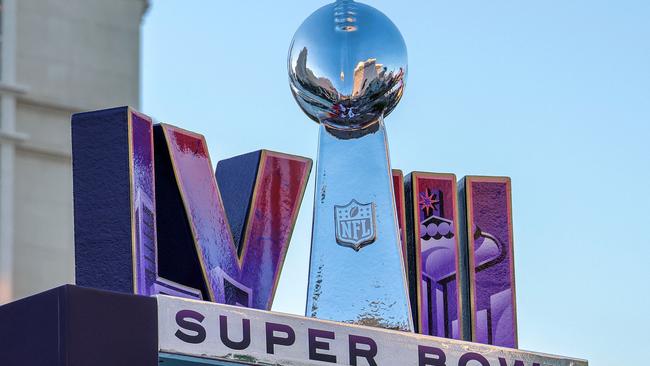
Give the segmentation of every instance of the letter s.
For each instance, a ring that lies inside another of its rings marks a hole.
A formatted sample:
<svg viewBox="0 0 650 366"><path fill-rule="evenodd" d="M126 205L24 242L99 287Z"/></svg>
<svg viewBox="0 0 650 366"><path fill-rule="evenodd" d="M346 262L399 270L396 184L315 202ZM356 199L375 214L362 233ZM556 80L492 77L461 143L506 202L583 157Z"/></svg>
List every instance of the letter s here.
<svg viewBox="0 0 650 366"><path fill-rule="evenodd" d="M206 338L206 331L204 327L199 324L206 318L201 314L195 311L189 310L181 310L176 315L176 323L180 328L197 333L194 335L185 333L180 329L176 331L175 336L186 343L198 344L203 342ZM191 319L196 320L198 323L186 320Z"/></svg>

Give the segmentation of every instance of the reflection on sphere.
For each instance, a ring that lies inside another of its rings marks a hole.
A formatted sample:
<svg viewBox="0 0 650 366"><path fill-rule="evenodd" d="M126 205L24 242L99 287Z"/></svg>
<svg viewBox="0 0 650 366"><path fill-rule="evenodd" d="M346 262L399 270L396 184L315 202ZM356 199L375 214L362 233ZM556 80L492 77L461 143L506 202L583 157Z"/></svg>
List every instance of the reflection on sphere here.
<svg viewBox="0 0 650 366"><path fill-rule="evenodd" d="M402 95L407 72L407 55L405 43L398 29L385 15L372 7L349 0L340 0L317 10L306 19L296 32L289 51L288 68L292 93L303 111L312 119L332 129L346 131L360 130L373 125L383 116L388 115L396 106Z"/></svg>

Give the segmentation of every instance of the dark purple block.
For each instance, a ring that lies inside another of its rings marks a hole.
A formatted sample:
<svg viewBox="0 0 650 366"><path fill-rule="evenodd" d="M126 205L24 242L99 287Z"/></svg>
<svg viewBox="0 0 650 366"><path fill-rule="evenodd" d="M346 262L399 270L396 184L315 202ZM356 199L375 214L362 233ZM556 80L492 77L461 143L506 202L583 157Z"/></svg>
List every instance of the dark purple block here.
<svg viewBox="0 0 650 366"><path fill-rule="evenodd" d="M83 286L88 286L129 293L135 293L134 271L134 237L132 220L131 173L132 160L130 150L130 107L121 107L101 111L82 113L72 115L72 141L74 200L76 283Z"/></svg>
<svg viewBox="0 0 650 366"><path fill-rule="evenodd" d="M154 366L158 364L157 308L156 299L84 288L70 285L65 285L0 307L0 365L5 366L113 366L117 365L134 366Z"/></svg>
<svg viewBox="0 0 650 366"><path fill-rule="evenodd" d="M249 212L251 205L261 157L263 152L259 150L250 153L219 161L217 165L215 176L221 193L224 207L231 229L233 237L233 241L237 248L238 255L241 255L241 251L244 245L243 241Z"/></svg>
<svg viewBox="0 0 650 366"><path fill-rule="evenodd" d="M471 326L472 341L482 343L514 348L517 348L517 323L515 293L511 192L510 178L505 177L490 177L468 176L460 182L461 216L467 220L463 234L463 247L466 251L469 277Z"/></svg>

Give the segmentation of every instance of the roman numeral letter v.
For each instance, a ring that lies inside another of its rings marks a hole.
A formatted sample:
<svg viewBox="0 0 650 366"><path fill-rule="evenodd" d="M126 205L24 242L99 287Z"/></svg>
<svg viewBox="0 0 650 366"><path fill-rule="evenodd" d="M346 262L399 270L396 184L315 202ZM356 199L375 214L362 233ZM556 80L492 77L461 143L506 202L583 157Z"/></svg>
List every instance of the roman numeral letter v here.
<svg viewBox="0 0 650 366"><path fill-rule="evenodd" d="M270 309L292 232L306 185L311 166L311 160L305 158L263 150L220 162L215 177L204 136L165 124L154 126L154 138L157 147L165 145L171 164L177 187L198 257L210 300L222 303L233 304L263 309Z"/></svg>

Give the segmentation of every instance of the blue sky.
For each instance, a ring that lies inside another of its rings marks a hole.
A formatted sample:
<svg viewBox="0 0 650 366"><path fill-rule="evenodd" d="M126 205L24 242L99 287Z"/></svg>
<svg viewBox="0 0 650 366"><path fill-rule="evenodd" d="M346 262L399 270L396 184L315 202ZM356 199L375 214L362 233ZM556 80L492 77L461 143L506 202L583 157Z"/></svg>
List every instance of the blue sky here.
<svg viewBox="0 0 650 366"><path fill-rule="evenodd" d="M415 170L487 175L506 175L512 177L520 348L585 358L593 365L640 365L650 340L650 238L650 2L638 0L450 1L411 1L367 0L390 17L401 30L409 50L409 75L405 96L395 111L386 119L393 167L409 172ZM296 107L287 84L286 57L290 41L299 24L325 1L154 1L143 25L142 54L142 111L156 118L206 135L213 161L263 148L316 158L318 128ZM313 182L312 176L296 227L273 310L300 314L304 311L310 240Z"/></svg>

